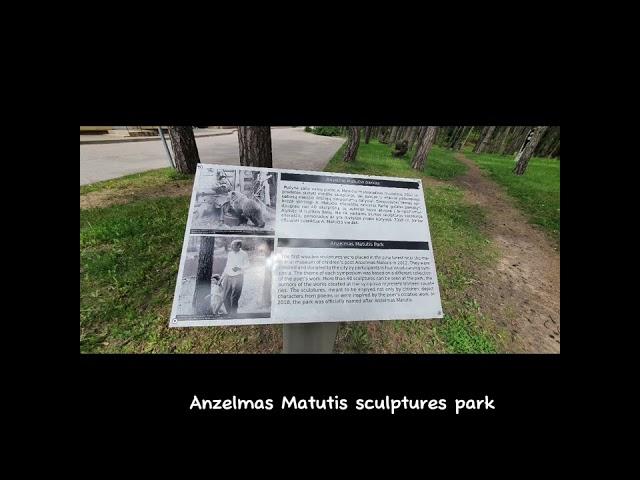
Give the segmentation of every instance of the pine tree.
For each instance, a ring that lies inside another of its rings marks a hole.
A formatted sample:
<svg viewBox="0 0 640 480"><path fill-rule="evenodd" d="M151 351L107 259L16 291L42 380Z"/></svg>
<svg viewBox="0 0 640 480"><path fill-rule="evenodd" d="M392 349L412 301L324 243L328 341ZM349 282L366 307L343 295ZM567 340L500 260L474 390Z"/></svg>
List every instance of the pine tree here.
<svg viewBox="0 0 640 480"><path fill-rule="evenodd" d="M355 126L349 126L348 129L348 138L343 159L346 162L351 162L355 160L357 155L358 150L360 141L360 128Z"/></svg>
<svg viewBox="0 0 640 480"><path fill-rule="evenodd" d="M197 165L200 161L195 137L191 126L174 126L169 128L169 134L173 152L175 165L178 172L186 174L195 174Z"/></svg>
<svg viewBox="0 0 640 480"><path fill-rule="evenodd" d="M517 175L523 175L527 169L528 163L542 137L549 127L546 126L535 126L529 133L515 160L516 160L516 165L512 171Z"/></svg>
<svg viewBox="0 0 640 480"><path fill-rule="evenodd" d="M271 132L269 126L238 126L238 132L240 163L243 166L272 167L272 153Z"/></svg>
<svg viewBox="0 0 640 480"><path fill-rule="evenodd" d="M425 163L429 153L433 145L437 132L437 127L430 126L426 128L426 129L422 139L418 146L418 147L412 161L412 168L421 171L424 169Z"/></svg>

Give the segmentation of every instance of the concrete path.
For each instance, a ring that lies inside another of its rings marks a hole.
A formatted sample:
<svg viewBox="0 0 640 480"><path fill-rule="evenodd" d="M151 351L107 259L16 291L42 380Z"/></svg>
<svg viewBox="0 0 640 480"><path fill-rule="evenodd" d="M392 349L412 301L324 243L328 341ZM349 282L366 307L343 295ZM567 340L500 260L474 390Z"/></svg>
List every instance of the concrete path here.
<svg viewBox="0 0 640 480"><path fill-rule="evenodd" d="M148 141L161 141L160 136L142 136L136 137L126 136L126 130L118 130L117 133L112 133L96 135L90 134L84 134L80 135L80 144L103 144L122 143ZM237 129L226 129L210 128L202 129L194 128L194 137L203 137L236 134ZM168 133L165 133L165 139L169 141Z"/></svg>
<svg viewBox="0 0 640 480"><path fill-rule="evenodd" d="M87 184L140 172L169 166L169 161L161 141L150 141L107 144L80 144L80 185ZM304 127L288 128L275 127L271 129L274 168L281 168L321 171L346 139L338 137L326 137L304 132ZM239 154L237 134L196 138L201 161L205 163L234 165L239 165Z"/></svg>

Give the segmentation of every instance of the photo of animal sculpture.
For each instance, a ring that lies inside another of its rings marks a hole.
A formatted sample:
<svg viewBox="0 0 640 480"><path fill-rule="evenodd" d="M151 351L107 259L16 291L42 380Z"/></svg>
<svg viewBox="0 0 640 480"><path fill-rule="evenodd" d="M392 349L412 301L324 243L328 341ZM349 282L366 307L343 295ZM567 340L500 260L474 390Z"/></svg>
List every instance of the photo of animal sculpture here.
<svg viewBox="0 0 640 480"><path fill-rule="evenodd" d="M273 233L275 223L277 180L277 174L269 172L219 168L212 171L205 171L201 177L197 190L191 227L201 233L231 233L241 231L250 231L258 233Z"/></svg>
<svg viewBox="0 0 640 480"><path fill-rule="evenodd" d="M248 198L245 194L233 191L231 194L228 211L238 216L240 226L241 225L246 224L250 220L252 224L262 229L265 225L262 207L259 202L252 198Z"/></svg>

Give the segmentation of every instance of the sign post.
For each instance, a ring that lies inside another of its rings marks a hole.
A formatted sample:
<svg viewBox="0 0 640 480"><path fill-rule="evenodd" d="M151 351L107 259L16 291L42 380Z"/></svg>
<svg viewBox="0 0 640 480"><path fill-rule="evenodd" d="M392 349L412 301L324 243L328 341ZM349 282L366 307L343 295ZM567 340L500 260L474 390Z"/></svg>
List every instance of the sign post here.
<svg viewBox="0 0 640 480"><path fill-rule="evenodd" d="M170 166L175 169L175 166L169 149L165 139L163 131L161 125L159 128L158 126L158 131L163 143L166 152L169 160Z"/></svg>
<svg viewBox="0 0 640 480"><path fill-rule="evenodd" d="M338 322L327 322L323 323L309 323L287 324L283 325L283 353L333 353L338 327Z"/></svg>

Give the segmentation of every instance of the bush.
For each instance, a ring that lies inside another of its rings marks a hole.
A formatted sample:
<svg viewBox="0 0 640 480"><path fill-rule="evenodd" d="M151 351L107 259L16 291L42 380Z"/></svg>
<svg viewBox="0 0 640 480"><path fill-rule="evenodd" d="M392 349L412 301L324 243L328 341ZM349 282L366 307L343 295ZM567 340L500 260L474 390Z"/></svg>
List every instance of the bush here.
<svg viewBox="0 0 640 480"><path fill-rule="evenodd" d="M304 130L306 132L311 132L314 130L311 127L307 126L306 126Z"/></svg>
<svg viewBox="0 0 640 480"><path fill-rule="evenodd" d="M313 129L313 133L318 134L316 135L331 136L339 136L340 134L340 127L334 126L320 126L322 127L317 127Z"/></svg>

